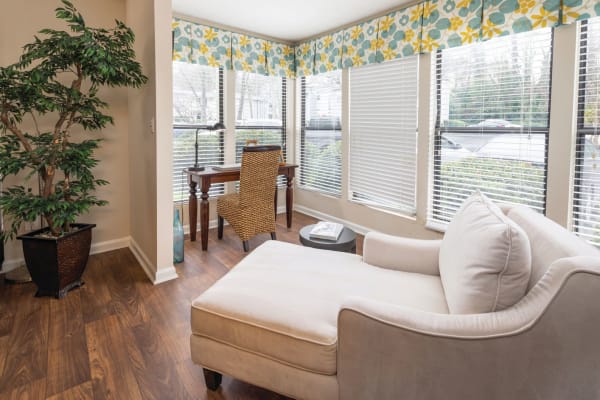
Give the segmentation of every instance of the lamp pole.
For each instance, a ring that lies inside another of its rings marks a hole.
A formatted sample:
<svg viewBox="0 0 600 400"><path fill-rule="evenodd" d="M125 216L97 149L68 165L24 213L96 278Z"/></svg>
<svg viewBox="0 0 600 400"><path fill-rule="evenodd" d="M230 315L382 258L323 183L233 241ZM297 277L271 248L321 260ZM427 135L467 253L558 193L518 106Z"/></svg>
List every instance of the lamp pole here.
<svg viewBox="0 0 600 400"><path fill-rule="evenodd" d="M199 158L198 154L199 150L198 135L199 131L204 128L197 128L195 132L195 159L194 166L188 168L188 171L204 171L205 167L199 165ZM210 126L205 130L212 131L221 131L225 129L223 122L218 122L212 126Z"/></svg>

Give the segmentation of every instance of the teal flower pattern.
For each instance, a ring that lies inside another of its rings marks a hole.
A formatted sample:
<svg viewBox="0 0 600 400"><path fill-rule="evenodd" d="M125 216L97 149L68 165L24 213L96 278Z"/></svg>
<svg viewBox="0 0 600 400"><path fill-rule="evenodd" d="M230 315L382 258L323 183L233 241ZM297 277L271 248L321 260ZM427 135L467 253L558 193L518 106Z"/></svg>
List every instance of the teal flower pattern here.
<svg viewBox="0 0 600 400"><path fill-rule="evenodd" d="M267 52L268 42L264 40L246 35L237 33L232 33L232 55L233 69L237 71L243 71L267 75Z"/></svg>
<svg viewBox="0 0 600 400"><path fill-rule="evenodd" d="M495 37L524 32L542 28L557 26L559 22L560 4L560 0L547 0L543 1L535 0L483 0L483 24L481 28L481 33L482 39L486 40Z"/></svg>
<svg viewBox="0 0 600 400"><path fill-rule="evenodd" d="M386 15L379 19L378 23L379 35L378 33L379 46L377 54L377 62L382 62L399 58L413 55L419 52L421 37L421 23L423 7L421 3Z"/></svg>
<svg viewBox="0 0 600 400"><path fill-rule="evenodd" d="M267 51L268 74L271 75L291 78L295 77L295 62L294 47L276 42L270 41L266 43Z"/></svg>
<svg viewBox="0 0 600 400"><path fill-rule="evenodd" d="M173 60L187 62L215 67L222 67L231 69L231 33L223 30L190 22L175 18L172 23L173 35Z"/></svg>
<svg viewBox="0 0 600 400"><path fill-rule="evenodd" d="M295 48L296 77L308 76L314 74L315 41L309 41L302 43L298 44Z"/></svg>
<svg viewBox="0 0 600 400"><path fill-rule="evenodd" d="M314 70L316 74L328 72L342 68L342 58L343 40L344 34L342 30L338 32L324 36L316 40L315 45L315 66Z"/></svg>
<svg viewBox="0 0 600 400"><path fill-rule="evenodd" d="M596 0L563 0L562 5L562 24L569 24L578 21L592 18L600 16L600 1Z"/></svg>
<svg viewBox="0 0 600 400"><path fill-rule="evenodd" d="M482 15L482 0L459 0L455 4L455 0L429 0L424 3L423 20L423 37L421 47L421 52L432 52L439 48L440 49L455 47L476 42L480 40L481 23Z"/></svg>
<svg viewBox="0 0 600 400"><path fill-rule="evenodd" d="M343 43L342 62L343 68L356 67L377 62L377 51L381 47L381 43L378 38L378 19L374 19L344 30Z"/></svg>

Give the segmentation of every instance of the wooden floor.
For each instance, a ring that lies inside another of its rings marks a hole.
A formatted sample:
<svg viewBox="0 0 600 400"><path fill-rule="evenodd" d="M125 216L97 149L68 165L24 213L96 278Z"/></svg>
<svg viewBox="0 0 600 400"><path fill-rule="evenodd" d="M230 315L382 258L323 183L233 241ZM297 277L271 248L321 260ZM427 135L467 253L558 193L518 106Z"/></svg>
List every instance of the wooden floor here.
<svg viewBox="0 0 600 400"><path fill-rule="evenodd" d="M215 229L210 231L208 252L201 252L199 241L193 243L186 241L185 262L176 266L180 278L156 286L152 285L129 250L125 249L91 256L84 277L86 283L82 288L73 290L62 300L34 297L35 284L0 285L0 400L9 399L97 399L286 399L279 395L225 376L222 387L216 392L206 391L200 366L191 363L189 346L191 301L205 290L244 257L241 242L230 228L226 226L223 241L217 241ZM278 217L278 239L298 244L298 229L316 220L295 212L292 229L286 229L283 214ZM250 240L251 250L267 239L268 235ZM358 252L362 251L362 240L358 240Z"/></svg>

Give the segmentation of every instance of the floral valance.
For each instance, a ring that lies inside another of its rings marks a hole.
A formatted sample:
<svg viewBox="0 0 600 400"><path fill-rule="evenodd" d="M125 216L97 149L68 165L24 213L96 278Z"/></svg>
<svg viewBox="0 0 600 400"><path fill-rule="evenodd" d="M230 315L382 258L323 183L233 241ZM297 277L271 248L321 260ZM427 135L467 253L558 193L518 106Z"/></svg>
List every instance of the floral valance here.
<svg viewBox="0 0 600 400"><path fill-rule="evenodd" d="M282 43L261 39L235 32L228 31L177 18L172 20L173 42L173 60L242 71L291 77L295 76L294 48Z"/></svg>
<svg viewBox="0 0 600 400"><path fill-rule="evenodd" d="M173 23L173 60L271 75L290 77L299 77L352 67L383 62L420 53L426 53L441 49L454 47L502 36L565 24L600 16L600 0L427 0L423 2L321 37L291 46L174 18Z"/></svg>

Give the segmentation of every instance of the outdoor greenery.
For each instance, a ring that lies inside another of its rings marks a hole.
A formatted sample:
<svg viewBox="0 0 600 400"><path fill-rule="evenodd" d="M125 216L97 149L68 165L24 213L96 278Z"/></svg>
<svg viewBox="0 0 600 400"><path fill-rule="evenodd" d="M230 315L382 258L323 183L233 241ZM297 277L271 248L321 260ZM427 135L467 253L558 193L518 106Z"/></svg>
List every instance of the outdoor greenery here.
<svg viewBox="0 0 600 400"><path fill-rule="evenodd" d="M308 137L305 141L304 155L302 159L301 166L300 184L304 187L321 191L329 194L336 195L341 192L341 164L342 144L341 140L337 140L325 145L312 142ZM323 176L324 172L328 175Z"/></svg>
<svg viewBox="0 0 600 400"><path fill-rule="evenodd" d="M24 173L27 179L40 176L40 193L21 185L7 187L0 198L0 207L11 223L2 235L4 240L14 237L23 222L34 221L42 215L53 237L70 231L70 224L90 207L106 205L106 201L98 199L93 193L97 187L109 183L104 180L95 178L92 170L98 163L93 152L99 147L101 139L72 140L77 127L84 131L97 131L114 122L112 117L104 112L109 105L98 97L100 87L139 87L147 81L133 51L134 32L119 20L112 29L93 28L86 25L83 17L69 1L62 0L62 7L56 8L56 17L68 25L69 31L42 29L32 43L25 45L19 62L0 68L0 128L3 134L0 138L0 176L3 182L7 176ZM49 128L45 128L47 118L54 118L56 122Z"/></svg>
<svg viewBox="0 0 600 400"><path fill-rule="evenodd" d="M440 172L440 193L450 193L461 201L469 197L477 188L494 200L507 202L512 200L506 196L513 192L519 192L519 198L511 201L526 205L539 210L543 206L545 199L545 176L543 166L526 161L477 157L470 157L455 161L443 163ZM440 214L440 219L445 219L449 221L460 205L454 205L446 204L434 198L434 212Z"/></svg>

